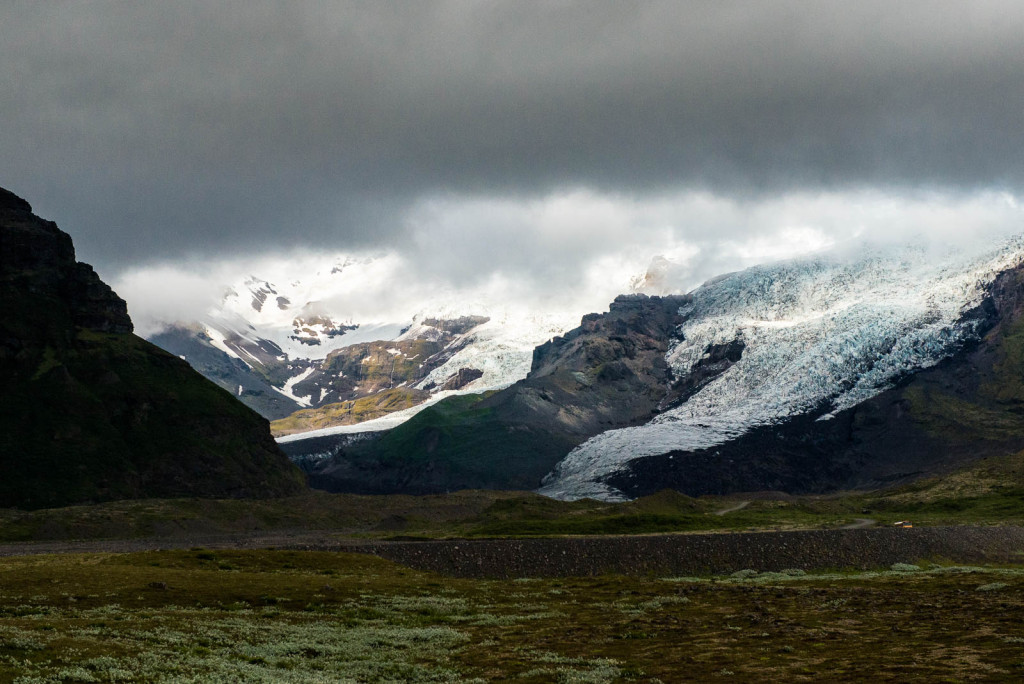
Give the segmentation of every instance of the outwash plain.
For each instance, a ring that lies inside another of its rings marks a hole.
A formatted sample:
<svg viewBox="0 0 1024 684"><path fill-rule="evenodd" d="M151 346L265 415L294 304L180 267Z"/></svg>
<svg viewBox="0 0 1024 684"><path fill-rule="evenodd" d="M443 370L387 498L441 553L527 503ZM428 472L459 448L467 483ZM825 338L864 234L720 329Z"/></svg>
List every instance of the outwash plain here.
<svg viewBox="0 0 1024 684"><path fill-rule="evenodd" d="M1014 481L1024 457L988 460L969 471L879 493L805 497L692 498L666 491L628 503L558 502L532 494L470 491L438 496L358 496L321 493L259 501L185 499L130 501L0 514L0 682L189 681L354 682L1018 681L1024 670L1024 492L999 483ZM892 525L909 519L913 529Z"/></svg>

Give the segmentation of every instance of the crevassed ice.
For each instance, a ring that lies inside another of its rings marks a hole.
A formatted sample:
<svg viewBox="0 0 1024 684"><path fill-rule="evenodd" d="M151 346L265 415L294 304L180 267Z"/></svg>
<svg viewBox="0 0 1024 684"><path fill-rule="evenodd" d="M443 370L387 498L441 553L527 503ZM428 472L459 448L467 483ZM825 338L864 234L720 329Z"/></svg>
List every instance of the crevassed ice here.
<svg viewBox="0 0 1024 684"><path fill-rule="evenodd" d="M442 365L430 372L416 387L422 388L432 383L439 385L461 368L475 368L484 374L465 388L477 392L506 387L527 376L531 367L534 348L552 338L578 325L580 315L560 313L517 316L499 314L486 323L478 326L464 336L469 342Z"/></svg>
<svg viewBox="0 0 1024 684"><path fill-rule="evenodd" d="M693 292L693 301L683 312L687 317L666 357L677 377L687 374L712 345L742 339L746 345L742 359L679 407L661 415L646 425L610 431L592 438L572 451L546 479L540 493L564 500L591 497L615 500L623 495L601 482L632 459L671 452L704 449L732 440L753 428L826 407L822 420L880 393L911 371L930 367L950 355L976 333L976 324L962 315L982 301L986 288L999 273L1022 263L1024 240L1017 238L983 255L942 254L920 247L908 247L893 254L873 253L845 262L833 257L758 267L712 281Z"/></svg>

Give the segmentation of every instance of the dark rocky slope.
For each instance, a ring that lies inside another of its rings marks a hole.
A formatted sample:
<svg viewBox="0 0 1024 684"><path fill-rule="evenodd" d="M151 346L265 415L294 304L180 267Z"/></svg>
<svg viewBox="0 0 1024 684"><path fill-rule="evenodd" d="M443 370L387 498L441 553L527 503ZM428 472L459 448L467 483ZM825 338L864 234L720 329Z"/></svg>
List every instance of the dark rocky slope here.
<svg viewBox="0 0 1024 684"><path fill-rule="evenodd" d="M281 384L288 378L288 369L270 353L260 354L250 352L260 363L254 360L252 368L240 359L232 357L214 346L201 326L179 325L170 326L148 338L150 342L178 357L182 357L203 376L232 394L243 403L270 420L287 417L299 409L300 405L292 399L282 394L273 387L271 379ZM264 345L272 344L264 340ZM277 349L277 357L282 354Z"/></svg>
<svg viewBox="0 0 1024 684"><path fill-rule="evenodd" d="M71 238L54 224L36 217L27 202L0 188L0 376L5 381L0 397L0 506L35 508L122 498L194 496L257 497L292 494L303 490L302 476L279 451L270 436L266 421L196 373L182 360L133 335L125 303L87 265L76 262Z"/></svg>
<svg viewBox="0 0 1024 684"><path fill-rule="evenodd" d="M330 490L369 493L429 493L468 488L533 489L562 457L587 438L606 430L645 422L689 387L684 384L674 385L665 358L671 334L679 322L678 311L686 297L650 297L638 295L618 297L608 313L585 316L580 327L537 348L528 378L504 390L487 396L455 396L427 409L381 438L354 443L326 438L282 445L288 453L300 459L311 451L335 454L311 472L311 485Z"/></svg>

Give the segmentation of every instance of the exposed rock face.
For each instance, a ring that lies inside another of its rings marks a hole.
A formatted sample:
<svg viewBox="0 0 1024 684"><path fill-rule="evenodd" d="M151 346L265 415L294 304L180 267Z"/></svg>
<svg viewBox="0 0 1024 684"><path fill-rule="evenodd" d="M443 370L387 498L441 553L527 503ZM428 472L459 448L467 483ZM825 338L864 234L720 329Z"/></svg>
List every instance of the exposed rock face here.
<svg viewBox="0 0 1024 684"><path fill-rule="evenodd" d="M0 188L0 211L5 211L7 210L28 213L32 212L31 205L25 200L4 188Z"/></svg>
<svg viewBox="0 0 1024 684"><path fill-rule="evenodd" d="M459 390L475 380L483 376L483 372L479 370L471 368L460 368L455 375L454 375L442 386L441 390Z"/></svg>
<svg viewBox="0 0 1024 684"><path fill-rule="evenodd" d="M300 395L310 394L325 389L342 400L356 399L422 379L429 371L426 362L443 348L443 343L426 340L410 340L406 341L379 341L355 344L332 352L307 380L296 384L295 391Z"/></svg>
<svg viewBox="0 0 1024 684"><path fill-rule="evenodd" d="M134 336L126 305L87 265L76 262L71 238L52 223L34 216L28 203L0 189L0 375L6 383L0 397L0 506L35 508L90 501L155 496L269 496L301 492L303 480L272 441L266 421L197 374L183 361Z"/></svg>
<svg viewBox="0 0 1024 684"><path fill-rule="evenodd" d="M74 250L70 236L60 231L54 223L42 220L32 214L30 204L5 190L0 200L0 217L4 229L0 236L0 286L13 295L19 290L38 296L56 297L64 302L70 313L76 326L100 332L131 333L133 329L126 305L96 274L91 266L76 261Z"/></svg>
<svg viewBox="0 0 1024 684"><path fill-rule="evenodd" d="M461 335L466 333L478 326L488 322L491 318L484 316L462 316L452 319L445 319L427 318L423 320L423 325L429 326L448 334L453 335Z"/></svg>
<svg viewBox="0 0 1024 684"><path fill-rule="evenodd" d="M536 489L544 475L575 446L603 430L642 423L657 413L660 404L673 395L672 378L665 358L672 333L680 321L679 308L688 301L686 297L653 297L629 295L616 298L608 313L584 316L580 327L535 349L530 376L515 385L486 397L456 397L440 402L379 439L341 448L337 456L322 463L310 479L314 486L338 491L426 493L468 488ZM301 456L302 443L291 443L286 448L293 457ZM320 453L331 452L320 439L315 446Z"/></svg>

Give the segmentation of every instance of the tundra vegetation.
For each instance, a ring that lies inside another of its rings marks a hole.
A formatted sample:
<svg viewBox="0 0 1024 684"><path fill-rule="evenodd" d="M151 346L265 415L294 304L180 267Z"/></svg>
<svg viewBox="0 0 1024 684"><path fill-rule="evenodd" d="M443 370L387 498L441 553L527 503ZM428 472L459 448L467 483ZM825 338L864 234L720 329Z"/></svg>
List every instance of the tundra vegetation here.
<svg viewBox="0 0 1024 684"><path fill-rule="evenodd" d="M908 562L870 572L739 571L730 575L694 577L600 577L489 581L453 579L416 571L364 555L274 550L214 550L198 549L120 554L51 555L0 559L0 681L33 682L200 681L376 681L671 682L684 677L696 681L812 681L872 678L876 681L1015 680L1024 674L1024 569L963 567Z"/></svg>

